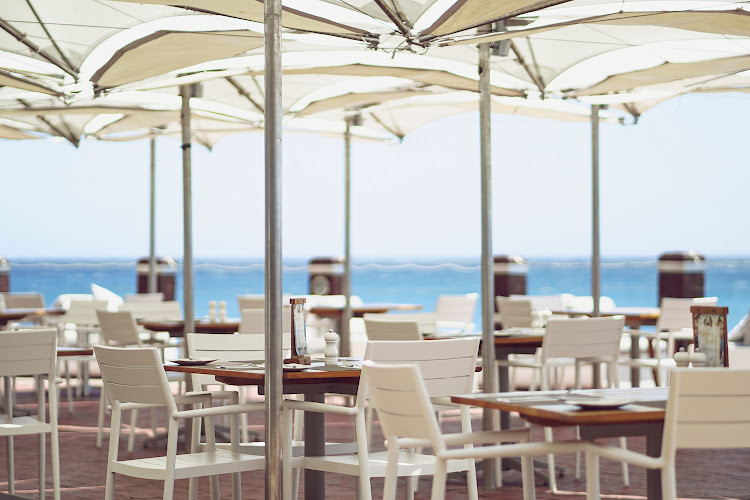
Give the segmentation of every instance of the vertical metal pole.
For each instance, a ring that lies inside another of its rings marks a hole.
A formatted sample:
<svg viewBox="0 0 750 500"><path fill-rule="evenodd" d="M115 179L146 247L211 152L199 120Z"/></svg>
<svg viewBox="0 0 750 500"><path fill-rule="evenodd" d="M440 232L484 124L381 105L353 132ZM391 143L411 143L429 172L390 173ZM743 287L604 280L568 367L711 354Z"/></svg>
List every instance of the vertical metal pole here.
<svg viewBox="0 0 750 500"><path fill-rule="evenodd" d="M600 105L591 105L591 112L592 157L592 246L591 269L591 289L593 301L593 316L600 316L600 299L601 293L600 284L601 280L600 271L600 210L599 187L599 115Z"/></svg>
<svg viewBox="0 0 750 500"><path fill-rule="evenodd" d="M491 146L491 117L490 84L490 43L479 44L479 81L480 97L479 106L480 128L481 194L481 285L482 331L483 388L486 393L498 392L497 371L495 367L494 332L494 292L493 271L492 230ZM495 481L492 460L485 460L483 464L484 489L494 489ZM493 411L488 410L483 413L483 428L489 430L493 428Z"/></svg>
<svg viewBox="0 0 750 500"><path fill-rule="evenodd" d="M184 85L179 88L182 99L181 116L183 175L183 219L184 228L183 276L184 324L184 329L186 333L194 331L193 277L194 277L193 258L192 217L192 176L191 153L191 124L190 99L193 94L193 88L189 85Z"/></svg>
<svg viewBox="0 0 750 500"><path fill-rule="evenodd" d="M155 137L150 137L150 201L149 242L149 266L147 292L152 293L157 292L156 264L155 253L155 208L156 156L156 148Z"/></svg>
<svg viewBox="0 0 750 500"><path fill-rule="evenodd" d="M351 317L351 303L350 299L351 295L351 129L353 117L347 117L345 129L345 191L344 195L345 201L344 213L345 217L344 226L344 271L342 287L345 298L345 305L341 322L340 354L343 358L351 355L350 323Z"/></svg>
<svg viewBox="0 0 750 500"><path fill-rule="evenodd" d="M282 425L282 331L282 254L281 231L282 142L281 57L281 0L265 0L264 5L265 54L265 209L266 216L265 281L265 348L266 352L265 385L266 416L265 421L266 441L265 452L266 456L265 499L282 499L281 462Z"/></svg>

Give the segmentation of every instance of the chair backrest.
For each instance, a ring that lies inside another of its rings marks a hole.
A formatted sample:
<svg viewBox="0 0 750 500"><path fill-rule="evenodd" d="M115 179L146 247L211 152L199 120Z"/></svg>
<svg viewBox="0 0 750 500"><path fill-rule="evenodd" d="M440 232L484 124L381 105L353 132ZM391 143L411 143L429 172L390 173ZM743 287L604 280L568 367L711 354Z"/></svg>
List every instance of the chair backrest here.
<svg viewBox="0 0 750 500"><path fill-rule="evenodd" d="M368 340L377 341L403 341L407 340L418 341L422 340L422 335L417 321L396 321L381 319L373 319L365 316L364 321L365 329Z"/></svg>
<svg viewBox="0 0 750 500"><path fill-rule="evenodd" d="M94 300L93 295L89 294L62 294L53 299L52 307L59 307L65 310L68 310L70 306L72 301L87 301Z"/></svg>
<svg viewBox="0 0 750 500"><path fill-rule="evenodd" d="M54 378L56 374L56 363L57 331L53 329L23 329L10 332L0 332L0 376L40 375L52 377L51 388L54 388ZM50 393L50 399L54 396Z"/></svg>
<svg viewBox="0 0 750 500"><path fill-rule="evenodd" d="M657 331L678 331L684 329L688 329L692 330L693 324L690 309L691 305L716 305L718 298L714 297L690 298L673 298L665 297L661 299L659 317L657 321Z"/></svg>
<svg viewBox="0 0 750 500"><path fill-rule="evenodd" d="M521 295L511 294L509 298L516 300L522 300L526 299L531 301L533 310L543 310L548 309L554 311L560 311L569 309L568 304L573 297L571 294L536 295Z"/></svg>
<svg viewBox="0 0 750 500"><path fill-rule="evenodd" d="M319 306L320 307L344 307L345 303L345 295L307 295L306 297L305 307L308 308ZM359 296L351 295L350 298L350 305L354 307L363 305L363 301Z"/></svg>
<svg viewBox="0 0 750 500"><path fill-rule="evenodd" d="M34 308L41 309L45 308L45 301L44 297L41 293L33 292L15 293L5 292L0 294L4 303L4 307L9 309L20 308Z"/></svg>
<svg viewBox="0 0 750 500"><path fill-rule="evenodd" d="M258 308L242 309L238 333L243 334L256 334L265 335L265 315L264 308ZM282 306L282 332L287 333L291 333L291 306Z"/></svg>
<svg viewBox="0 0 750 500"><path fill-rule="evenodd" d="M366 313L363 317L365 320L370 319L386 321L402 322L406 321L417 322L421 335L433 335L438 333L437 316L435 312L419 312L417 313Z"/></svg>
<svg viewBox="0 0 750 500"><path fill-rule="evenodd" d="M61 323L72 323L78 325L98 325L97 309L107 309L108 301L94 300L72 300L68 309L62 317Z"/></svg>
<svg viewBox="0 0 750 500"><path fill-rule="evenodd" d="M131 302L125 303L120 306L120 310L130 311L134 318L155 321L178 321L183 319L182 311L179 302L175 301L162 301L160 302Z"/></svg>
<svg viewBox="0 0 750 500"><path fill-rule="evenodd" d="M126 310L116 312L99 309L96 311L100 330L100 336L103 344L113 346L136 346L141 347L139 335L138 327L131 312Z"/></svg>
<svg viewBox="0 0 750 500"><path fill-rule="evenodd" d="M150 292L148 293L142 293L126 294L124 297L124 303L139 302L160 302L164 301L164 292Z"/></svg>
<svg viewBox="0 0 750 500"><path fill-rule="evenodd" d="M691 369L681 368L672 370L663 437L662 453L666 460L673 462L676 448L750 448L750 370L731 370L724 368L711 368Z"/></svg>
<svg viewBox="0 0 750 500"><path fill-rule="evenodd" d="M265 335L241 335L211 334L187 333L188 356L210 358L225 362L233 361L260 362L265 361ZM207 385L217 384L214 375L191 374L193 385L197 388ZM282 341L283 357L288 357L291 349L291 334L285 334Z"/></svg>
<svg viewBox="0 0 750 500"><path fill-rule="evenodd" d="M364 358L381 364L415 364L419 366L429 398L443 397L472 392L474 375L480 340L476 338L464 338L423 341L368 341ZM360 383L356 404L364 406L365 400L369 397L367 385Z"/></svg>
<svg viewBox="0 0 750 500"><path fill-rule="evenodd" d="M265 306L265 299L264 294L246 294L244 295L237 295L237 300L240 311L247 309L263 309Z"/></svg>
<svg viewBox="0 0 750 500"><path fill-rule="evenodd" d="M165 371L157 348L125 348L102 346L94 346L94 353L97 360L107 396L111 402L150 404L166 406L170 415L174 414L177 410Z"/></svg>
<svg viewBox="0 0 750 500"><path fill-rule="evenodd" d="M390 365L364 361L362 379L370 389L371 403L377 412L379 421L385 438L390 441L394 438L430 439L434 452L441 452L444 448L442 436L429 395L421 374L419 366L415 364L402 364Z"/></svg>
<svg viewBox="0 0 750 500"><path fill-rule="evenodd" d="M578 358L603 357L614 359L619 355L619 348L624 326L624 316L612 316L610 317L589 318L589 317L552 319L548 321L542 347L542 359L562 357Z"/></svg>
<svg viewBox="0 0 750 500"><path fill-rule="evenodd" d="M526 299L512 298L500 296L496 296L495 299L500 321L503 328L524 328L532 326L533 317L532 312L533 312L531 299Z"/></svg>
<svg viewBox="0 0 750 500"><path fill-rule="evenodd" d="M437 314L438 321L443 321L472 323L478 299L478 293L470 293L462 295L439 295L437 301L435 313Z"/></svg>

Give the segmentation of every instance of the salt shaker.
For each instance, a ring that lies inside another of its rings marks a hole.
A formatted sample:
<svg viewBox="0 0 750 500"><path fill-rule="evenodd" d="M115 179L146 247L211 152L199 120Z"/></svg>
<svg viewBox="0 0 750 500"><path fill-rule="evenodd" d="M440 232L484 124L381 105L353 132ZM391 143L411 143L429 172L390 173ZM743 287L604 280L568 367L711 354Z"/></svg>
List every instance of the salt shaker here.
<svg viewBox="0 0 750 500"><path fill-rule="evenodd" d="M701 352L697 347L694 352L690 356L690 362L693 368L698 368L707 366L708 359L706 353Z"/></svg>
<svg viewBox="0 0 750 500"><path fill-rule="evenodd" d="M337 366L338 362L338 335L330 328L326 334L325 332L324 338L326 345L324 349L325 363L326 366Z"/></svg>
<svg viewBox="0 0 750 500"><path fill-rule="evenodd" d="M215 322L216 318L216 301L214 300L210 300L209 303L209 320L211 323Z"/></svg>
<svg viewBox="0 0 750 500"><path fill-rule="evenodd" d="M219 306L218 319L220 323L222 323L226 322L226 305L227 305L225 300L221 300L220 302L219 300Z"/></svg>
<svg viewBox="0 0 750 500"><path fill-rule="evenodd" d="M677 367L688 367L690 363L691 354L685 351L685 347L680 347L679 351L675 353L673 357Z"/></svg>

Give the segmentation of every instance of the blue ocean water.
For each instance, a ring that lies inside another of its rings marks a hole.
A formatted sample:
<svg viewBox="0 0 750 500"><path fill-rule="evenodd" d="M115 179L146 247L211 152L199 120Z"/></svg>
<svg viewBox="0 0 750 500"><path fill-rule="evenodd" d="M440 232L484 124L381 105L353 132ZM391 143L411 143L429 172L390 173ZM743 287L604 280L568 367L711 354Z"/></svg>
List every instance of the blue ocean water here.
<svg viewBox="0 0 750 500"><path fill-rule="evenodd" d="M422 304L425 311L433 311L438 294L481 292L479 260L466 260L450 262L353 262L352 293L361 297L366 302L400 302ZM34 291L43 293L48 305L62 293L90 293L90 284L95 283L121 295L136 292L136 261L111 261L11 260L11 292ZM208 300L227 300L228 316L239 317L235 296L239 294L263 292L263 263L259 261L197 261L195 267L195 311L198 316L208 315ZM635 260L620 259L602 262L601 294L612 297L618 306L658 306L658 277L656 260ZM705 295L719 297L719 305L729 307L728 323L730 328L742 319L750 306L750 259L708 260L706 262ZM527 294L571 293L575 295L590 295L590 263L584 259L576 260L530 260L527 278ZM308 294L307 261L291 261L285 263L283 270L283 291L290 294ZM182 279L177 273L177 299L182 301ZM474 320L481 325L479 309Z"/></svg>

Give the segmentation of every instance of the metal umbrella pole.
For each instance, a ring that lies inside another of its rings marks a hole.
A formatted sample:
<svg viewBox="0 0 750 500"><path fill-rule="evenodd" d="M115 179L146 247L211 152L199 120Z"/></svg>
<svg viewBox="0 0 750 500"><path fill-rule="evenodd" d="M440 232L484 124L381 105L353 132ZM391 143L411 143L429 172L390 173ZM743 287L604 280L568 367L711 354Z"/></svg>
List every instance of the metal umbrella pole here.
<svg viewBox="0 0 750 500"><path fill-rule="evenodd" d="M183 282L184 320L184 332L194 332L194 319L193 280L194 276L193 259L192 216L192 176L191 153L191 125L190 98L195 95L195 91L199 88L198 84L180 86L180 94L182 99L181 118L183 174L183 215L184 223Z"/></svg>
<svg viewBox="0 0 750 500"><path fill-rule="evenodd" d="M150 193L149 248L149 263L147 292L152 293L157 292L156 262L155 255L155 208L156 156L156 148L155 137L150 137Z"/></svg>
<svg viewBox="0 0 750 500"><path fill-rule="evenodd" d="M282 327L282 255L281 232L281 183L282 165L281 158L282 116L281 85L282 81L281 62L281 0L265 0L264 5L265 58L265 126L264 130L265 144L265 241L265 349L266 353L265 378L265 426L266 436L265 455L266 459L265 498L278 500L282 498L281 454L282 434Z"/></svg>
<svg viewBox="0 0 750 500"><path fill-rule="evenodd" d="M482 329L483 385L484 392L491 393L498 391L497 371L495 367L494 332L494 286L493 279L492 226L491 152L491 117L490 84L490 43L479 44L479 62L478 66L480 96L479 107L480 129L481 225L481 287ZM495 481L492 460L484 460L484 489L494 489ZM483 428L489 430L493 428L493 410L484 410L483 415Z"/></svg>
<svg viewBox="0 0 750 500"><path fill-rule="evenodd" d="M597 318L600 314L601 278L600 245L600 208L599 185L599 115L600 105L591 105L592 162L592 245L591 268L591 288L593 303L593 316Z"/></svg>
<svg viewBox="0 0 750 500"><path fill-rule="evenodd" d="M344 233L344 268L342 290L345 298L345 302L341 322L340 355L346 357L351 355L351 338L350 325L352 313L351 312L351 127L356 124L358 116L351 116L346 118L345 133L345 174L344 178L345 182Z"/></svg>

